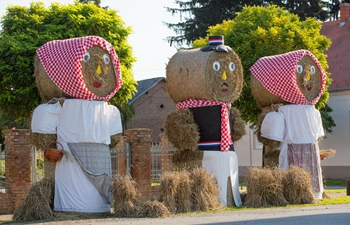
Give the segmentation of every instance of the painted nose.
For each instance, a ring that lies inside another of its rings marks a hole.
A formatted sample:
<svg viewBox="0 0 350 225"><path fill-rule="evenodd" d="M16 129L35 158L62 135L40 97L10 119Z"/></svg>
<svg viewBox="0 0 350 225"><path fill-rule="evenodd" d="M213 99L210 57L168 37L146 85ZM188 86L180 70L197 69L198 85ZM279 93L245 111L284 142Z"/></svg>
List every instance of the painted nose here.
<svg viewBox="0 0 350 225"><path fill-rule="evenodd" d="M102 71L101 70L101 66L99 64L96 70L96 72L99 76L100 75Z"/></svg>
<svg viewBox="0 0 350 225"><path fill-rule="evenodd" d="M224 82L227 78L225 70L222 74L222 80L224 80Z"/></svg>

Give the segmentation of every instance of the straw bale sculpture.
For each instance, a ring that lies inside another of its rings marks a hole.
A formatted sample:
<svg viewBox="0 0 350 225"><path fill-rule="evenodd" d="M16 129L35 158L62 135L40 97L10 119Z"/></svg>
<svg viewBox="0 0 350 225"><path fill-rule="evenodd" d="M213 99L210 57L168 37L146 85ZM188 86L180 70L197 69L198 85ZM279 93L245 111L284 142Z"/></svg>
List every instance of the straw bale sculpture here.
<svg viewBox="0 0 350 225"><path fill-rule="evenodd" d="M166 68L167 88L169 95L177 105L177 111L171 112L167 117L165 124L165 134L176 149L173 158L173 162L177 168L190 170L196 167L202 167L216 178L219 188L219 202L224 205L232 204L232 197L226 196L233 193L234 201L237 206L241 205L241 200L238 188L238 162L233 143L241 138L245 133L245 122L241 119L239 111L230 105L238 98L243 87L243 71L240 59L232 49L224 44L223 36L210 36L209 45L200 49L183 50L176 53L170 60Z"/></svg>
<svg viewBox="0 0 350 225"><path fill-rule="evenodd" d="M81 37L47 42L38 49L35 61L35 79L37 87L43 102L34 110L31 123L32 143L36 147L45 151L45 157L51 156L46 154L47 149L54 149L64 152L63 157L56 162L52 159L45 159L45 169L46 179L54 179L55 183L54 202L54 211L91 213L110 212L112 178L110 148L116 145L121 135L122 130L120 112L116 107L106 102L115 95L122 85L120 66L118 57L112 45L101 37L95 36Z"/></svg>
<svg viewBox="0 0 350 225"><path fill-rule="evenodd" d="M322 176L318 143L324 134L320 112L314 106L318 101L325 89L326 75L317 59L310 51L302 49L278 55L263 57L258 60L250 69L252 73L251 80L251 87L252 93L258 105L262 110L258 124L258 139L264 144L265 148L264 156L265 166L273 166L278 165L282 168L286 168L293 165L305 168L311 174L314 194L317 199L322 198L323 189Z"/></svg>

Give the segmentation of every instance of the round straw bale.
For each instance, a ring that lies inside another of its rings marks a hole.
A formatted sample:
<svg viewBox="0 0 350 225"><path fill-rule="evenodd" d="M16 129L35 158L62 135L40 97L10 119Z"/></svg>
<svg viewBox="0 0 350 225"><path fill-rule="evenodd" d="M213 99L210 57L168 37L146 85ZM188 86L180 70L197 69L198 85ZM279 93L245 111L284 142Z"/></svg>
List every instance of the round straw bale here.
<svg viewBox="0 0 350 225"><path fill-rule="evenodd" d="M61 98L59 97L71 98L71 96L70 96L61 90L51 79L47 74L38 56L36 54L35 58L34 67L34 72L35 82L37 86L39 94L41 98L42 102L44 102L45 103L54 98Z"/></svg>
<svg viewBox="0 0 350 225"><path fill-rule="evenodd" d="M176 53L170 60L166 68L167 86L168 93L175 103L177 103L189 99L203 99L226 102L232 102L238 98L241 92L243 85L243 71L240 59L233 51L231 52L202 51L199 49L194 49L190 50L182 50ZM221 79L216 78L221 76L224 70L227 74L227 80L225 80L229 87L229 92L222 94L221 91ZM227 65L231 62L235 63L235 68L234 72L230 72L228 68L224 67L224 61ZM216 61L220 62L222 68L218 71L214 71L213 64Z"/></svg>
<svg viewBox="0 0 350 225"><path fill-rule="evenodd" d="M54 181L44 180L35 183L31 186L27 196L23 203L15 211L13 217L13 221L29 221L38 220L51 219L55 217L53 210L54 186Z"/></svg>
<svg viewBox="0 0 350 225"><path fill-rule="evenodd" d="M270 106L273 104L284 103L288 103L279 97L269 92L254 75L251 75L250 84L252 94L256 102L258 107L261 109L265 107Z"/></svg>
<svg viewBox="0 0 350 225"><path fill-rule="evenodd" d="M303 168L296 166L292 166L288 167L287 171L282 181L283 187L283 192L285 197L290 204L309 204L314 203L315 199L315 198L313 194L312 179L310 173L309 173Z"/></svg>

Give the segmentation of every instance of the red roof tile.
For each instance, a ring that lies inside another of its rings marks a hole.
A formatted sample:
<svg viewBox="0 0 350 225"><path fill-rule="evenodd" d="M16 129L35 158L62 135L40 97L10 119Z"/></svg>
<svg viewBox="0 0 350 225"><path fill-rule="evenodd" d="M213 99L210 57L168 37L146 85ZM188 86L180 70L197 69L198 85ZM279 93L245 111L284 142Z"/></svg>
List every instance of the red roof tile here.
<svg viewBox="0 0 350 225"><path fill-rule="evenodd" d="M328 55L327 59L329 67L327 71L331 73L332 82L328 90L333 91L346 89L350 89L350 22L348 22L343 26L339 28L340 20L335 21L324 22L321 29L320 34L324 35L330 39L332 43L329 49L324 53Z"/></svg>

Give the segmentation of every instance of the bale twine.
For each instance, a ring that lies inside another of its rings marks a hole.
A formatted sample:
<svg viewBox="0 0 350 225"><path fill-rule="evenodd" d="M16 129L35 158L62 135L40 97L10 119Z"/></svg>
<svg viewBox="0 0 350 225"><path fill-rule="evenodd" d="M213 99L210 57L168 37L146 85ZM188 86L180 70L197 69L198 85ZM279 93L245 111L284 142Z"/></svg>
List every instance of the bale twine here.
<svg viewBox="0 0 350 225"><path fill-rule="evenodd" d="M208 173L202 168L194 168L190 174L191 184L191 193L192 211L206 211L219 209L223 207L218 200L218 186L214 176Z"/></svg>
<svg viewBox="0 0 350 225"><path fill-rule="evenodd" d="M296 166L290 166L287 170L283 179L282 180L283 188L283 192L286 199L290 204L310 204L315 202L315 198L313 194L312 181L311 175L303 168Z"/></svg>
<svg viewBox="0 0 350 225"><path fill-rule="evenodd" d="M271 104L284 103L288 103L279 97L269 92L254 75L251 75L250 84L252 94L256 102L258 107L261 109L268 106L271 106Z"/></svg>
<svg viewBox="0 0 350 225"><path fill-rule="evenodd" d="M221 76L222 70L218 70L217 75L213 69L213 61L231 61L235 63L236 68L233 75L228 76L227 81L235 85L234 89L229 93L225 93L225 97L221 96L222 97L221 101L226 102L232 102L238 98L243 86L243 71L240 59L233 51L229 53L224 52L208 51L204 52L199 49L194 49L190 50L182 50L176 53L170 60L166 68L167 88L169 94L175 103L177 103L191 98L198 99L217 100L220 94L217 90L220 84L218 83L219 79L215 76Z"/></svg>
<svg viewBox="0 0 350 225"><path fill-rule="evenodd" d="M281 181L282 175L279 175L282 171L276 168L263 168L251 167L248 172L246 176L247 190L247 194L245 198L245 206L252 207L257 207L280 206L284 206L288 204L283 194L283 187Z"/></svg>
<svg viewBox="0 0 350 225"><path fill-rule="evenodd" d="M38 91L41 98L42 102L46 103L47 102L53 98L59 98L63 97L67 98L71 98L71 96L70 96L61 90L51 79L47 74L37 54L35 57L34 68L34 72L35 82L37 86Z"/></svg>
<svg viewBox="0 0 350 225"><path fill-rule="evenodd" d="M55 216L53 210L54 186L55 186L53 181L47 180L44 179L35 183L31 186L27 196L22 205L15 210L13 217L13 221L31 221L36 220L53 219Z"/></svg>

